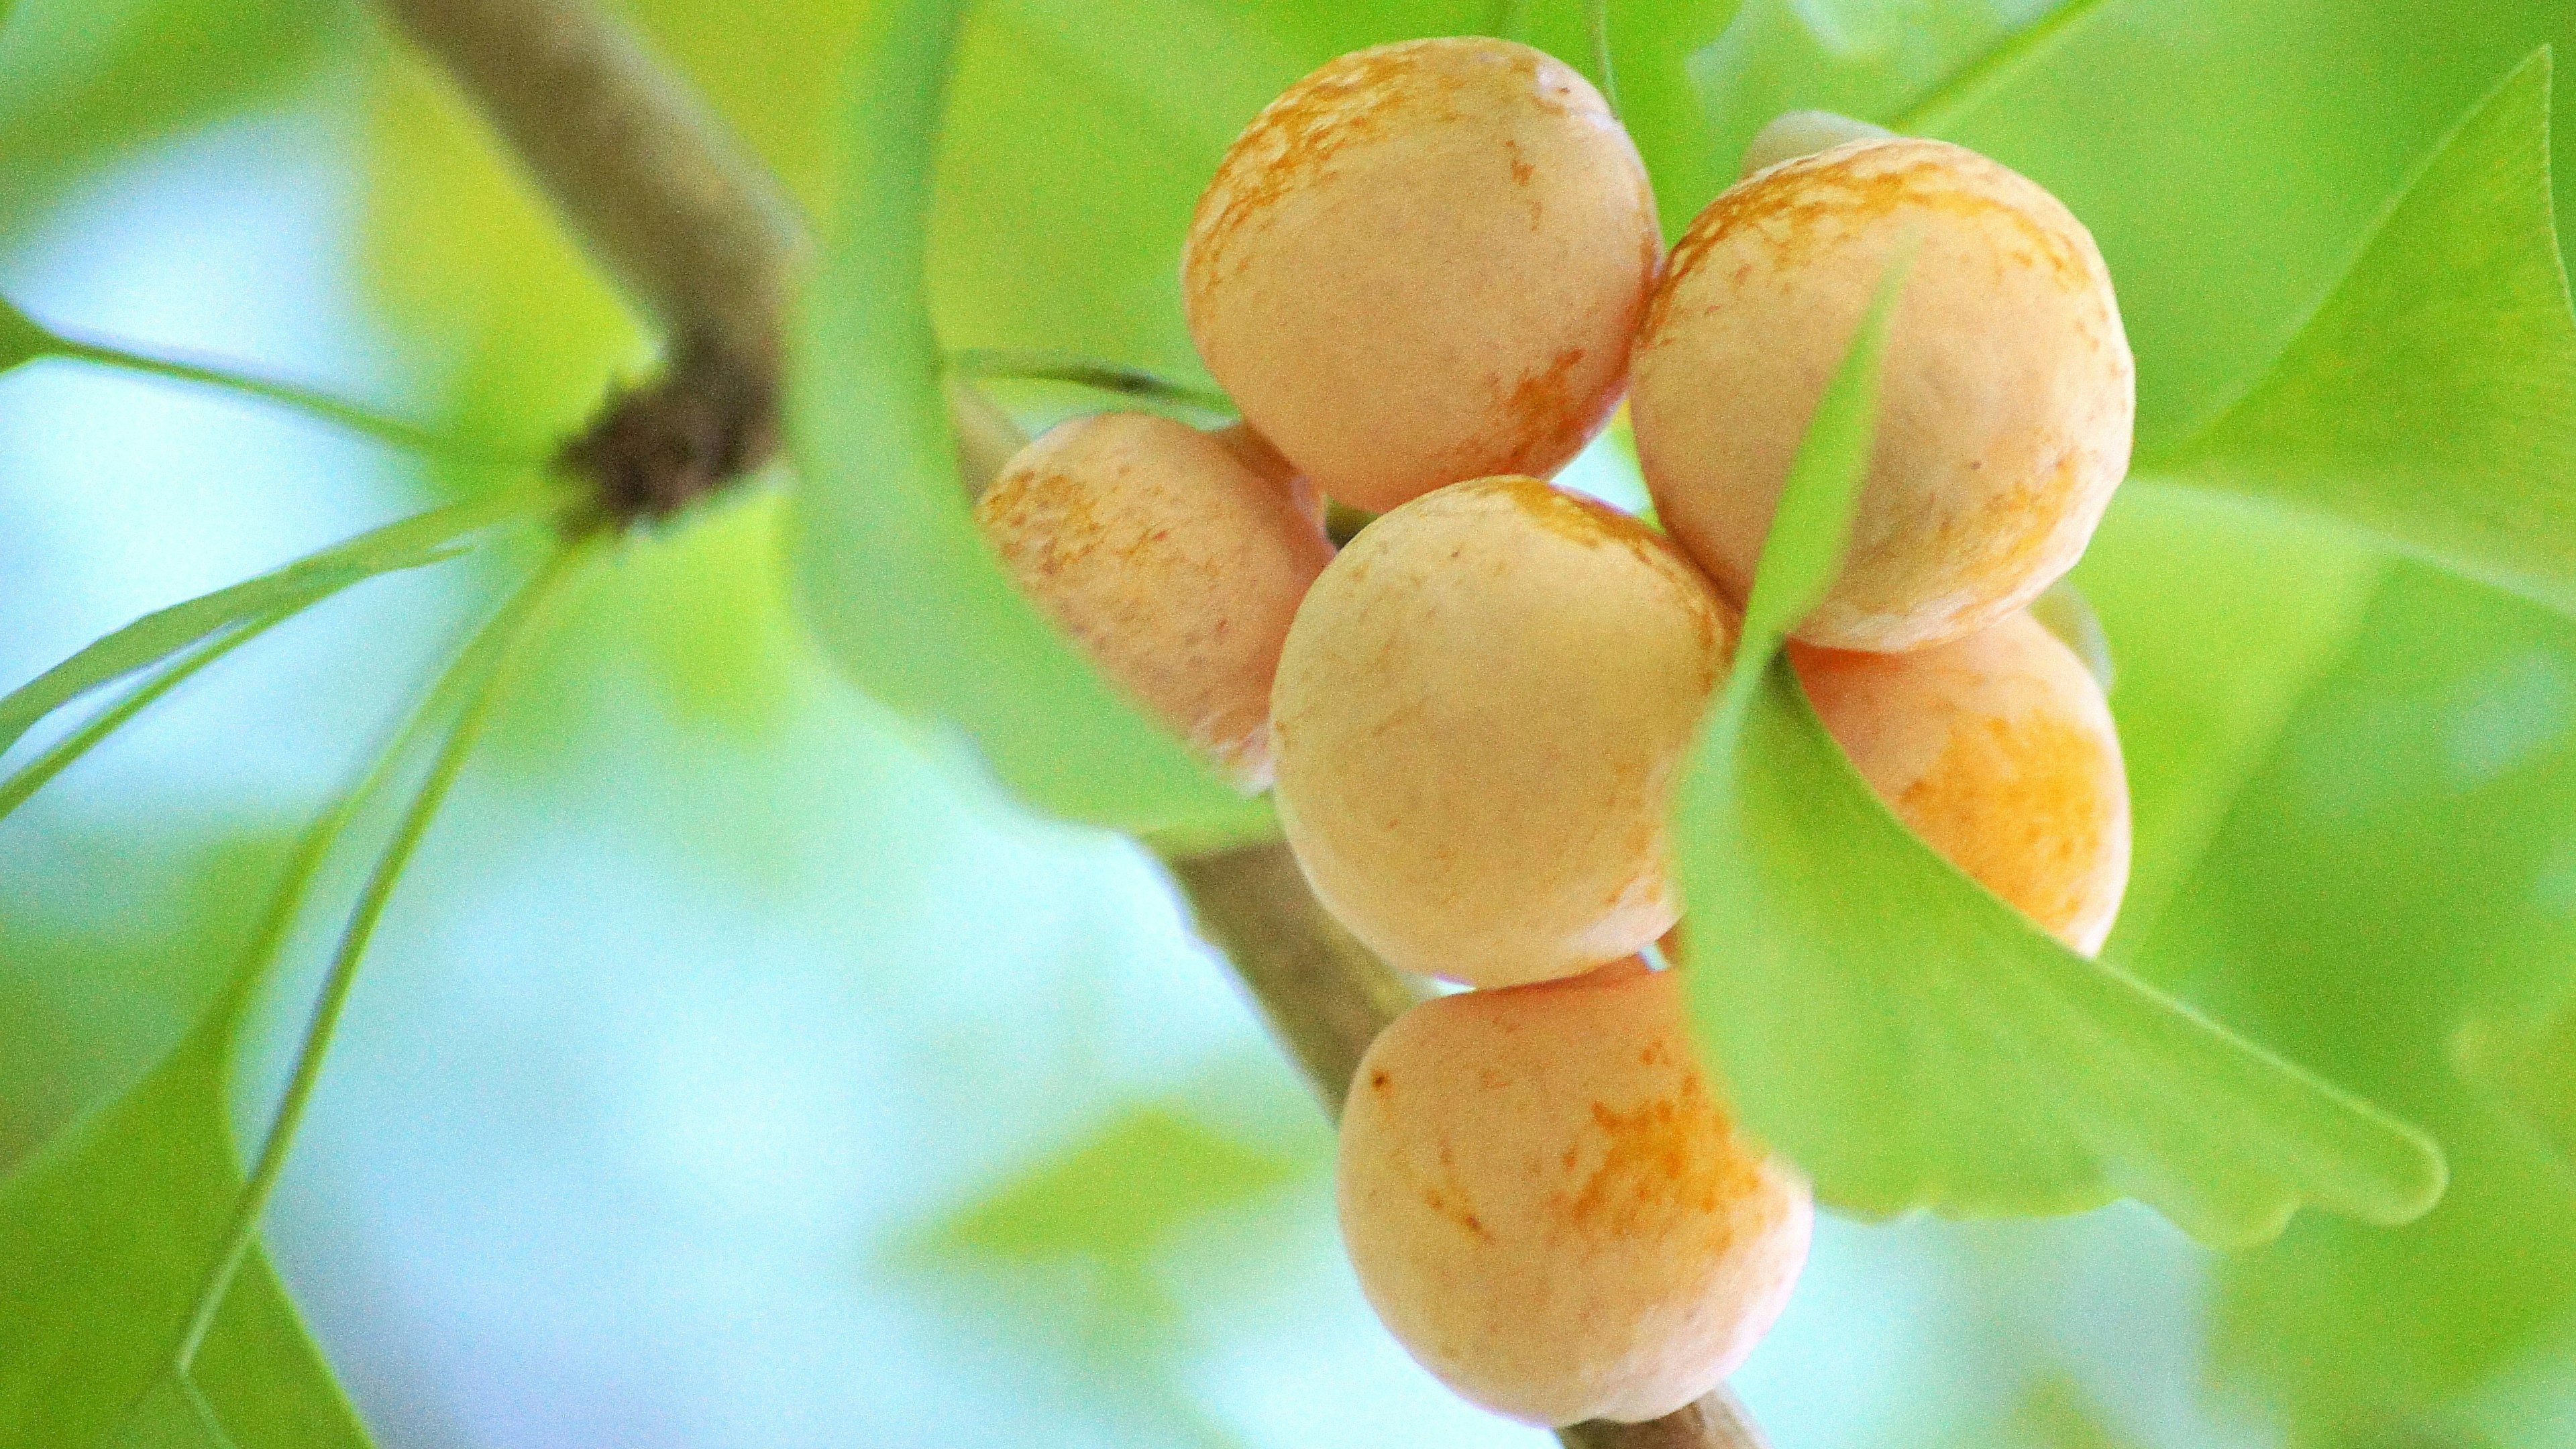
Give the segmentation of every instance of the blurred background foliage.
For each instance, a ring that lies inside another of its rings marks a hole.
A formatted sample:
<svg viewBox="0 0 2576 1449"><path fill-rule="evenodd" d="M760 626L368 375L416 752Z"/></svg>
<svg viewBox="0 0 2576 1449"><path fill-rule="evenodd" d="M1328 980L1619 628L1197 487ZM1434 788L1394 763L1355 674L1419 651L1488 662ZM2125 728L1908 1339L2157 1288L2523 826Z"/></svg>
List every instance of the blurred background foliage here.
<svg viewBox="0 0 2576 1449"><path fill-rule="evenodd" d="M848 692L813 652L782 597L776 497L758 494L626 547L513 700L393 906L270 1228L272 1255L384 1444L1515 1444L1536 1438L1455 1404L1384 1339L1338 1258L1322 1123L1132 845L1027 816L930 735ZM2162 984L2441 1137L2455 1183L2431 1217L2393 1232L2303 1216L2273 1248L2214 1256L2130 1206L2042 1223L1823 1225L1806 1286L1738 1385L1783 1449L1897 1444L2530 1448L2576 1442L2576 1178L2569 948L2576 943L2576 624L2532 605L2216 499L2144 488L2124 497L2081 573L2122 667L2115 697L2141 782L2200 760L2141 892L2119 948ZM61 328L241 360L476 439L540 446L650 361L647 341L450 92L345 0L18 0L0 29L0 292ZM2576 12L2552 0L2096 0L2057 22L2051 66L1943 92L1941 130L2031 172L2093 226L2113 266L2141 363L2142 438L2168 437L2233 394L2349 263L2374 215L2451 122L2536 44L2576 37ZM495 582L481 563L372 583L224 662L0 826L0 1164L131 1082L174 1042L230 965L291 835ZM1188 208L1225 143L1263 101L1327 55L1394 35L1486 29L1494 6L1410 0L992 0L975 8L943 152L931 283L949 344L1065 348L1195 376L1173 275ZM0 380L0 684L13 685L125 620L479 485L227 397L47 361ZM1676 228L1730 176L1743 136L1793 103L1898 118L2044 7L1970 0L1688 0L1613 8L1621 93ZM840 83L866 0L644 0L632 14L813 209L830 207ZM1540 0L1532 35L1582 62L1577 7ZM1034 388L1009 399L1039 417L1080 399ZM271 1015L283 1033L310 981L289 977Z"/></svg>

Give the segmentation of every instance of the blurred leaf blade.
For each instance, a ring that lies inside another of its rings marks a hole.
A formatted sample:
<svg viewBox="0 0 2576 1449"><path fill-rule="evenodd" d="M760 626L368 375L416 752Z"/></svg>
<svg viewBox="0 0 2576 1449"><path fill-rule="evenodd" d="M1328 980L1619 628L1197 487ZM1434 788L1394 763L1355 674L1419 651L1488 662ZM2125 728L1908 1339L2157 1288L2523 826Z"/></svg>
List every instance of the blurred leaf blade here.
<svg viewBox="0 0 2576 1449"><path fill-rule="evenodd" d="M2262 1042L2401 1113L2440 1140L2452 1185L2433 1213L2394 1231L2323 1218L2300 1221L2273 1246L2221 1264L2210 1357L2230 1389L2252 1389L2313 1440L2330 1443L2357 1424L2438 1412L2563 1330L2576 1303L2576 1175L2505 1096L2460 1069L2463 1025L2544 1023L2576 980L2576 835L2576 621L2429 566L2399 562L2371 601L2354 645L2311 688L2229 814L2206 859L2144 941L2142 967L2181 986Z"/></svg>
<svg viewBox="0 0 2576 1449"><path fill-rule="evenodd" d="M2548 143L2549 51L2536 51L2463 119L2392 206L2355 263L2260 382L2205 431L2147 469L2347 521L2413 555L2562 608L2576 608L2576 324L2553 222Z"/></svg>
<svg viewBox="0 0 2576 1449"><path fill-rule="evenodd" d="M2430 1208L2444 1182L2439 1153L2421 1134L2230 1034L2110 966L2076 955L1933 853L1887 810L1823 731L1778 649L1782 633L1832 580L1874 430L1877 345L1895 292L1885 285L1808 427L1754 587L1734 677L1682 780L1676 823L1680 877L1693 924L1690 986L1694 1017L1752 1128L1800 1164L1825 1200L1873 1216L1926 1207L1956 1215L2064 1212L2134 1195L2206 1241L2235 1244L2273 1237L2302 1202L2375 1222L2406 1221Z"/></svg>
<svg viewBox="0 0 2576 1449"><path fill-rule="evenodd" d="M5 751L46 715L83 694L230 629L267 616L289 615L378 574L422 567L453 556L457 540L497 524L542 513L558 504L558 496L548 491L499 492L385 525L249 580L154 612L104 637L0 699L0 751Z"/></svg>
<svg viewBox="0 0 2576 1449"><path fill-rule="evenodd" d="M0 297L0 375L22 364L56 351L59 344L52 334L4 297ZM5 14L0 12L0 23L5 23Z"/></svg>
<svg viewBox="0 0 2576 1449"><path fill-rule="evenodd" d="M2554 1148L2571 1170L2576 1170L2576 999L2572 999L2540 1023L2524 1024L2508 1020L2471 1022L2453 1040L2453 1054L2464 1077L2490 1093Z"/></svg>
<svg viewBox="0 0 2576 1449"><path fill-rule="evenodd" d="M0 1314L11 1330L0 1342L0 1443L31 1446L92 1444L116 1427L143 1390L168 1377L169 1357L230 1226L243 1185L223 1101L235 1012L221 1002L168 1057L111 1105L48 1144L0 1189ZM362 1449L369 1441L267 1261L255 1244L225 1299L193 1376L229 1434L238 1442L332 1449Z"/></svg>
<svg viewBox="0 0 2576 1449"><path fill-rule="evenodd" d="M802 461L791 559L806 620L850 679L876 698L911 715L955 723L974 738L995 773L1036 804L1069 817L1136 830L1237 820L1260 809L1226 785L1185 746L1124 700L1019 594L979 535L957 470L927 292L931 178L940 114L964 8L952 0L906 0L881 14L850 102L856 128L838 228L810 303L791 406L793 443Z"/></svg>
<svg viewBox="0 0 2576 1449"><path fill-rule="evenodd" d="M2312 685L2333 669L2360 636L2364 614L2388 565L2378 549L2337 529L2228 496L2134 479L2123 486L2075 575L2108 632L2119 671L2108 697L2119 729L2131 796L2133 850L2130 880L2107 956L2125 962L2196 867L2244 783L2265 762L2281 730Z"/></svg>

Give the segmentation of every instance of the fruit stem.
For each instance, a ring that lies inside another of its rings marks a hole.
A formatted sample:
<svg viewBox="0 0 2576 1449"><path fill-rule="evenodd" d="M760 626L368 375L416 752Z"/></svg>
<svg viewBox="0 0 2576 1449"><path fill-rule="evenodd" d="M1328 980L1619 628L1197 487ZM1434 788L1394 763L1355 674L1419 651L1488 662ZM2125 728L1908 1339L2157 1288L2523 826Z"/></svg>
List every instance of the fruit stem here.
<svg viewBox="0 0 2576 1449"><path fill-rule="evenodd" d="M596 483L605 513L618 522L665 517L765 464L779 447L782 356L790 298L813 253L809 230L781 187L711 111L632 34L589 0L377 0L385 15L442 66L514 152L630 297L665 333L665 373L650 385L614 393L558 458L564 467Z"/></svg>

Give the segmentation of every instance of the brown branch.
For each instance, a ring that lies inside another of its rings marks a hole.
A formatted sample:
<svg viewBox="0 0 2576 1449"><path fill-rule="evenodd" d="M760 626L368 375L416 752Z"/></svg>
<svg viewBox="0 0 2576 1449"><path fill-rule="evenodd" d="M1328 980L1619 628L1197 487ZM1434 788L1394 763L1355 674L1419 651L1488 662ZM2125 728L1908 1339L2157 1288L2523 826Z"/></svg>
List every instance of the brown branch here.
<svg viewBox="0 0 2576 1449"><path fill-rule="evenodd" d="M665 331L667 372L656 383L612 397L560 461L599 483L604 513L615 522L667 515L767 461L777 450L786 311L812 250L805 226L773 179L642 43L586 0L378 0L386 12L447 70L630 295ZM1226 954L1266 1019L1336 1118L1359 1056L1381 1028L1424 995L1421 983L1387 968L1337 924L1313 897L1285 846L1271 844L1180 856L1169 862L1203 930ZM1763 1440L1723 1387L1693 1406L1646 1425L1584 1424L1558 1432L1570 1449L1762 1449ZM1021 441L1017 426L969 384L950 387L963 475L979 489Z"/></svg>
<svg viewBox="0 0 2576 1449"><path fill-rule="evenodd" d="M665 516L770 460L779 445L780 378L787 308L812 251L805 226L772 176L640 41L588 0L378 0L385 12L447 71L634 301L665 332L665 375L650 384L612 396L587 431L567 444L558 461L599 485L603 512L616 521Z"/></svg>
<svg viewBox="0 0 2576 1449"><path fill-rule="evenodd" d="M1350 935L1313 896L1286 845L1273 843L1170 858L1167 864L1187 897L1199 927L1226 956L1274 1035L1296 1060L1331 1117L1338 1120L1358 1060L1376 1035L1402 1011L1429 995L1422 983L1387 966Z"/></svg>
<svg viewBox="0 0 2576 1449"><path fill-rule="evenodd" d="M1373 1038L1402 1011L1429 995L1421 982L1384 964L1334 919L1313 895L1285 844L1271 843L1166 859L1203 934L1224 953L1268 1026L1297 1061L1330 1115L1338 1120L1360 1058ZM1733 1394L1723 1385L1684 1409L1641 1425L1593 1421L1556 1431L1566 1449L1767 1449L1766 1442Z"/></svg>

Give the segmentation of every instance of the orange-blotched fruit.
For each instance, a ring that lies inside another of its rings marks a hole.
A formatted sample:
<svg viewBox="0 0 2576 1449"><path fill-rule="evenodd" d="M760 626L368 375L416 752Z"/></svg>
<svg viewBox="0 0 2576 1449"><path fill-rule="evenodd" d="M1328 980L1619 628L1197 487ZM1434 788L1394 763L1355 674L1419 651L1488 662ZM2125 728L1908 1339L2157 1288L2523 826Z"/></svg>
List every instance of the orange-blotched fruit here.
<svg viewBox="0 0 2576 1449"><path fill-rule="evenodd" d="M1952 863L2081 953L2096 954L2111 931L2128 878L2131 847L2130 802L2121 752L2111 712L2091 671L2069 647L2024 611L1964 639L1902 656L1791 647L1790 658L1823 723L1871 786L1907 825Z"/></svg>
<svg viewBox="0 0 2576 1449"><path fill-rule="evenodd" d="M1633 961L1569 980L1438 998L1412 1008L1370 1046L1355 1075L1341 1130L1336 1191L1345 1245L1365 1293L1388 1328L1419 1362L1461 1395L1496 1412L1536 1424L1659 1418L1708 1392L1742 1361L1783 1308L1806 1257L1814 1212L1805 1180L1743 1136L1692 1050L1677 976Z"/></svg>
<svg viewBox="0 0 2576 1449"><path fill-rule="evenodd" d="M1629 350L1662 249L1651 189L1632 142L1595 89L1571 68L1539 51L1504 40L1465 38L1404 41L1329 61L1266 108L1233 144L1197 206L1183 254L1188 327L1207 366L1252 423L1331 498L1381 512L1448 482L1507 473L1547 476L1571 459L1608 419L1626 382Z"/></svg>
<svg viewBox="0 0 2576 1449"><path fill-rule="evenodd" d="M1672 925L1678 909L1669 874L1668 796L1706 701L1732 654L1740 620L1685 557L1633 518L1530 478L1495 478L1450 485L1370 522L1314 584L1290 631L1272 694L1278 816L1316 895L1366 944L1396 966L1481 986L1508 986L1578 973L1634 953Z"/></svg>
<svg viewBox="0 0 2576 1449"><path fill-rule="evenodd" d="M1282 645L1302 596L1334 554L1319 518L1282 478L1258 473L1232 443L1156 415L1109 413L1070 420L1046 432L1010 459L976 505L977 520L1021 589L1081 644L1102 671L1250 791L1265 787L1271 776L1270 689Z"/></svg>
<svg viewBox="0 0 2576 1449"><path fill-rule="evenodd" d="M1901 652L1964 636L2024 606L2077 561L2128 466L2134 410L2134 369L2109 275L2088 231L2047 191L1995 162L1946 142L1892 137L1855 140L1762 169L1718 197L1696 219L1669 259L1638 336L1631 413L1641 462L1662 522L1734 599L1743 600L1799 441L1885 270L1909 256L1883 356L1876 441L1840 577L1796 633L1803 641L1836 648Z"/></svg>

